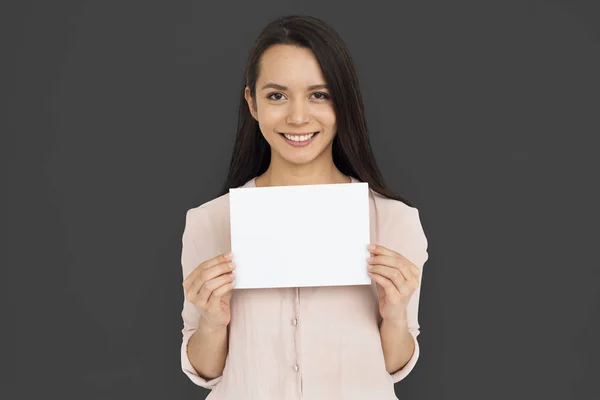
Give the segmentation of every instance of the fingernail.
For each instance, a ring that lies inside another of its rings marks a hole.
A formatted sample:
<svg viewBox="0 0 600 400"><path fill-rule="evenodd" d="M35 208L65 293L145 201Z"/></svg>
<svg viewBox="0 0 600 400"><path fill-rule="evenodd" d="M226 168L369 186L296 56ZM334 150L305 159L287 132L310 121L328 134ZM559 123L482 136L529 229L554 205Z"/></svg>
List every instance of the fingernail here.
<svg viewBox="0 0 600 400"><path fill-rule="evenodd" d="M229 262L228 265L231 269L234 269L235 267L235 263L233 262Z"/></svg>
<svg viewBox="0 0 600 400"><path fill-rule="evenodd" d="M231 260L233 256L231 252L227 253L226 252L225 257L226 259Z"/></svg>
<svg viewBox="0 0 600 400"><path fill-rule="evenodd" d="M377 247L373 244L370 244L366 247L370 250L373 250Z"/></svg>
<svg viewBox="0 0 600 400"><path fill-rule="evenodd" d="M371 257L367 258L368 263L369 262L371 262L375 259L372 257Z"/></svg>
<svg viewBox="0 0 600 400"><path fill-rule="evenodd" d="M368 270L372 270L373 267L374 266L369 264L368 266Z"/></svg>

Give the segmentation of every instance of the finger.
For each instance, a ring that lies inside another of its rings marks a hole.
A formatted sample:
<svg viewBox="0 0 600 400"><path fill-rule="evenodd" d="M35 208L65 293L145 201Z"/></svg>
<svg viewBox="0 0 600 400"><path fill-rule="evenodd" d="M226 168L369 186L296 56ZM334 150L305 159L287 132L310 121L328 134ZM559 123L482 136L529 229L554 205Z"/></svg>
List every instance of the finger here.
<svg viewBox="0 0 600 400"><path fill-rule="evenodd" d="M398 268L400 268L405 276L412 276L418 281L420 277L420 270L411 262L406 259L402 260L400 260Z"/></svg>
<svg viewBox="0 0 600 400"><path fill-rule="evenodd" d="M385 277L381 275L374 273L370 273L371 279L380 285L384 289L386 297L390 302L394 302L399 301L400 297L400 293L397 287L393 283L392 281Z"/></svg>
<svg viewBox="0 0 600 400"><path fill-rule="evenodd" d="M403 257L398 253L381 245L375 244L371 244L367 246L370 252L371 253L377 255L393 256L398 256Z"/></svg>
<svg viewBox="0 0 600 400"><path fill-rule="evenodd" d="M409 263L400 262L396 267L403 275L406 280L410 281L414 280L418 282L418 268L417 270L415 266L417 273L416 275L414 271L411 267L412 265Z"/></svg>
<svg viewBox="0 0 600 400"><path fill-rule="evenodd" d="M225 263L221 263L209 268L204 270L199 274L197 279L199 279L204 282L215 278L221 275L234 271L236 267L235 263L231 262L227 262Z"/></svg>
<svg viewBox="0 0 600 400"><path fill-rule="evenodd" d="M232 290L234 286L234 282L233 281L231 282L225 283L221 286L213 291L209 298L207 302L207 307L209 308L212 306L216 306L221 300L223 296Z"/></svg>
<svg viewBox="0 0 600 400"><path fill-rule="evenodd" d="M234 288L234 281L232 280L231 282L223 284L223 285L213 291L209 300L209 303L212 298L219 298L223 296L229 292Z"/></svg>
<svg viewBox="0 0 600 400"><path fill-rule="evenodd" d="M210 280L205 282L202 286L198 294L197 303L200 306L205 308L212 293L223 285L232 282L234 279L234 273L229 273Z"/></svg>
<svg viewBox="0 0 600 400"><path fill-rule="evenodd" d="M420 273L420 271L411 261L401 254L397 252L380 245L372 244L368 246L369 250L372 256L377 256L379 255L392 257L398 259L402 262L406 263L412 266L411 268L412 272L418 277Z"/></svg>
<svg viewBox="0 0 600 400"><path fill-rule="evenodd" d="M375 255L376 256L369 257L367 261L369 265L370 264L380 264L401 269L407 279L409 279L411 275L419 280L420 270L411 262L407 259L402 257L393 256Z"/></svg>
<svg viewBox="0 0 600 400"><path fill-rule="evenodd" d="M193 279L204 270L205 270L219 264L228 262L232 260L233 256L231 252L227 253L220 254L199 264L190 274L188 277L190 277Z"/></svg>
<svg viewBox="0 0 600 400"><path fill-rule="evenodd" d="M386 278L392 282L398 291L401 291L403 286L407 280L402 273L396 268L390 267L383 265L371 265L369 271L373 274L377 274L382 276Z"/></svg>
<svg viewBox="0 0 600 400"><path fill-rule="evenodd" d="M189 301L195 302L195 298L198 294L201 289L202 285L206 282L217 277L231 272L235 270L236 266L232 261L228 263L224 263L218 264L206 270L203 270L201 274L191 278L184 281L184 287L185 291L190 293L191 300Z"/></svg>
<svg viewBox="0 0 600 400"><path fill-rule="evenodd" d="M231 253L225 253L217 256L202 263L189 274L186 278L183 283L184 288L187 288L193 285L193 282L205 271L221 264L227 263L231 261L232 257ZM208 280L205 277L204 280Z"/></svg>
<svg viewBox="0 0 600 400"><path fill-rule="evenodd" d="M194 304L198 303L197 302L197 298L200 291L204 282L198 279L196 279L186 284L185 291L185 296L188 301Z"/></svg>
<svg viewBox="0 0 600 400"><path fill-rule="evenodd" d="M372 256L367 259L368 264L377 264L386 265L392 267L399 267L402 261L398 258L393 256L381 255L374 255L376 256Z"/></svg>

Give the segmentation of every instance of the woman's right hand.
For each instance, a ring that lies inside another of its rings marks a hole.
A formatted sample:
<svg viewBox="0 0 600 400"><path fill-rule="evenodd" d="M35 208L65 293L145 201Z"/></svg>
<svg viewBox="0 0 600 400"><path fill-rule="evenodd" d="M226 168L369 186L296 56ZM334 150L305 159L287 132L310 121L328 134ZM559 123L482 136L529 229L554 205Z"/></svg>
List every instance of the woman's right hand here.
<svg viewBox="0 0 600 400"><path fill-rule="evenodd" d="M216 330L225 327L229 324L231 317L230 307L231 293L233 286L235 264L231 263L232 257L230 252L225 254L221 254L211 259L204 261L189 274L183 283L185 298L195 306L201 315L201 319L200 324L205 328Z"/></svg>

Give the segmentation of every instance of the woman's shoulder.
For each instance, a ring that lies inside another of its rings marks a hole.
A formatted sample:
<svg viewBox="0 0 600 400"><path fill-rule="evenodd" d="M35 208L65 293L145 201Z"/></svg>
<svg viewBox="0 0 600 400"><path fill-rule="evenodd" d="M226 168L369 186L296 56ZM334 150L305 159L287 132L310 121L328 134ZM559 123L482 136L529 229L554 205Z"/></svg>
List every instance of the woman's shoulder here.
<svg viewBox="0 0 600 400"><path fill-rule="evenodd" d="M197 221L202 221L206 222L206 220L218 221L229 220L229 193L227 193L207 201L188 210L188 217ZM240 187L250 187L254 184L254 179L252 179Z"/></svg>
<svg viewBox="0 0 600 400"><path fill-rule="evenodd" d="M378 193L371 189L371 191L378 204L380 207L402 213L409 213L414 212L419 210L415 207L411 206L402 201L386 197Z"/></svg>
<svg viewBox="0 0 600 400"><path fill-rule="evenodd" d="M390 217L412 217L417 216L418 218L419 210L417 207L411 206L402 201L386 197L380 194L372 189L369 189L371 193L374 204L379 212L386 215Z"/></svg>

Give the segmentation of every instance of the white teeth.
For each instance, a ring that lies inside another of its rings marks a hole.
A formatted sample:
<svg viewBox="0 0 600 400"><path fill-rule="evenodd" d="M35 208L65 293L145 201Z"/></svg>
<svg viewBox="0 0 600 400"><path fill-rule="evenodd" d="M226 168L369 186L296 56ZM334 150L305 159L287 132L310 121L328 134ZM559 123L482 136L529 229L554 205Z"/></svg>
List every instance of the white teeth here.
<svg viewBox="0 0 600 400"><path fill-rule="evenodd" d="M315 133L310 133L312 134L304 135L292 135L284 134L285 137L289 140L290 140L298 142L306 141L310 139L314 136Z"/></svg>

